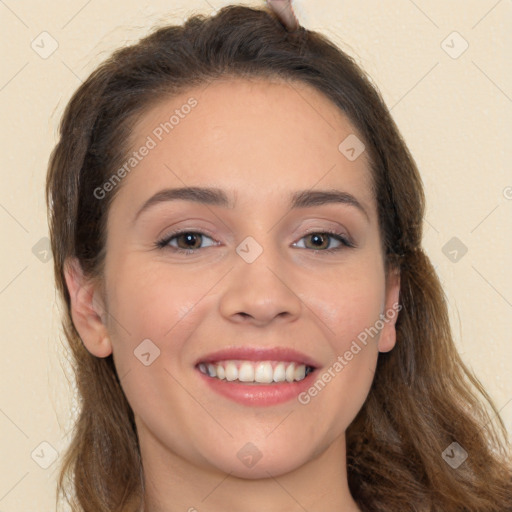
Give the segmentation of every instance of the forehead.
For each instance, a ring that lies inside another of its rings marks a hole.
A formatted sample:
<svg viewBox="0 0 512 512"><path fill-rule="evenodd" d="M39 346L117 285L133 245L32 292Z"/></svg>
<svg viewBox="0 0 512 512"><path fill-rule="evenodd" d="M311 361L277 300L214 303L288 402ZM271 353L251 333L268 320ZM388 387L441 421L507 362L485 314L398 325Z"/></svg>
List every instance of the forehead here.
<svg viewBox="0 0 512 512"><path fill-rule="evenodd" d="M145 146L152 147L123 181L122 185L125 202L140 203L141 199L165 187L202 186L207 185L232 190L237 198L261 197L262 193L277 199L289 191L308 188L343 188L355 193L371 208L371 180L367 152L363 151L356 159L347 158L345 141L362 140L361 136L340 109L329 99L311 86L298 82L289 82L278 80L229 78L211 82L158 102L149 109L132 128L132 152Z"/></svg>

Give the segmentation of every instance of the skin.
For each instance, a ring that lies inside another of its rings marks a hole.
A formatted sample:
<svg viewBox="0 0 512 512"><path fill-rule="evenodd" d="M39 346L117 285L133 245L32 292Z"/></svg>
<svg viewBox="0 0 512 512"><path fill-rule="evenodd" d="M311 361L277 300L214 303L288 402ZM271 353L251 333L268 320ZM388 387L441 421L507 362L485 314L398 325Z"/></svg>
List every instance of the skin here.
<svg viewBox="0 0 512 512"><path fill-rule="evenodd" d="M104 296L96 284L83 278L78 266L68 265L65 275L72 299L72 318L88 351L100 358L112 353L124 391L135 414L145 473L146 511L225 511L227 502L231 511L359 511L348 489L346 468L345 431L361 408L370 390L379 353L391 350L395 343L395 317L305 406L294 400L278 405L257 408L238 404L209 390L194 367L197 357L230 346L292 347L309 355L321 364L320 375L347 351L356 337L399 301L399 274L391 273L386 277L377 218L377 205L371 191L371 178L366 151L351 162L337 149L342 140L357 132L340 110L318 91L303 84L241 79L225 79L161 102L146 113L134 128L134 148L139 148L159 123L193 96L199 104L125 177L109 212ZM158 204L142 214L133 225L136 212L149 197L163 188L198 186L221 188L235 204L232 209L180 200ZM330 188L352 193L365 208L367 217L352 205L336 203L291 210L287 198L292 191ZM193 232L208 230L193 255L177 254L154 245L163 235L182 228ZM334 238L327 238L321 247L342 247L335 253L316 251L309 232L321 233L336 227L356 244L355 248L344 247ZM264 251L254 262L248 263L234 250L248 235L254 238ZM160 349L160 356L146 367L134 355L134 350L147 337ZM249 442L256 446L262 458L252 467L245 466L236 455Z"/></svg>

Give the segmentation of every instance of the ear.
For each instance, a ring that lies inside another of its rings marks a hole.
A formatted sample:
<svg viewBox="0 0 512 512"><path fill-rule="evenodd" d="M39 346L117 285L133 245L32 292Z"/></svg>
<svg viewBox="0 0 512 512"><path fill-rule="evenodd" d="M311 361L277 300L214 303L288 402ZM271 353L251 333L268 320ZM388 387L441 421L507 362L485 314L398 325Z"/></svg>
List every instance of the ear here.
<svg viewBox="0 0 512 512"><path fill-rule="evenodd" d="M379 352L386 352L390 351L394 348L396 341L396 331L395 327L401 306L399 303L400 281L400 268L393 267L388 272L386 279L385 306L382 317L384 324L384 326L381 331L378 344L378 348Z"/></svg>
<svg viewBox="0 0 512 512"><path fill-rule="evenodd" d="M100 293L97 285L90 280L85 279L80 265L76 258L71 258L66 260L64 267L65 278L71 301L71 314L74 325L88 351L99 358L106 357L112 353L112 348L105 322L106 317L104 304L100 297Z"/></svg>

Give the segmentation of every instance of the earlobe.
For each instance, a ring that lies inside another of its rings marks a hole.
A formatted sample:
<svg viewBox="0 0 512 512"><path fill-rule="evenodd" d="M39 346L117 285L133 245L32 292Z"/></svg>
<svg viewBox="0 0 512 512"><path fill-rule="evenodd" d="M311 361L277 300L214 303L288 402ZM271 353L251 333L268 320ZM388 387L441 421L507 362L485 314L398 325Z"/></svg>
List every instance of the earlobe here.
<svg viewBox="0 0 512 512"><path fill-rule="evenodd" d="M385 311L383 313L385 316L384 325L381 331L378 344L378 348L379 352L388 352L392 350L396 343L396 323L401 307L399 303L400 289L400 269L391 269L388 275L386 285Z"/></svg>
<svg viewBox="0 0 512 512"><path fill-rule="evenodd" d="M106 357L112 353L112 348L105 321L106 317L105 312L105 308L96 283L85 278L82 271L79 262L74 258L66 260L64 267L65 278L70 297L72 319L76 329L85 346L89 352L97 357Z"/></svg>

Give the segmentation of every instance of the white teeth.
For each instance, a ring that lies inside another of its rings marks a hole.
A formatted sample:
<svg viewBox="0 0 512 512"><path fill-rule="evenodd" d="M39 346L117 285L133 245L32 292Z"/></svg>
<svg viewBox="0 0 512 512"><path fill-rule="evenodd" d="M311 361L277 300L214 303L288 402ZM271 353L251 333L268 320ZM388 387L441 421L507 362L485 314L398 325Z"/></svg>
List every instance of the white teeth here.
<svg viewBox="0 0 512 512"><path fill-rule="evenodd" d="M238 379L238 371L236 365L232 362L228 362L225 366L225 377L227 381L233 381L237 379Z"/></svg>
<svg viewBox="0 0 512 512"><path fill-rule="evenodd" d="M254 381L261 383L268 383L273 382L273 371L271 363L267 362L259 362L256 368L255 377Z"/></svg>
<svg viewBox="0 0 512 512"><path fill-rule="evenodd" d="M307 369L306 365L293 363L265 361L256 362L250 361L233 361L232 360L214 363L200 363L197 368L203 373L211 377L229 381L233 381L237 380L241 382L254 383L272 383L300 381L305 378Z"/></svg>
<svg viewBox="0 0 512 512"><path fill-rule="evenodd" d="M238 371L238 380L242 382L253 382L254 380L255 373L254 368L249 362L243 362Z"/></svg>
<svg viewBox="0 0 512 512"><path fill-rule="evenodd" d="M284 382L286 378L285 373L285 365L284 363L280 363L275 367L273 377L274 382Z"/></svg>
<svg viewBox="0 0 512 512"><path fill-rule="evenodd" d="M291 382L294 380L295 376L295 365L296 364L292 363L286 367L285 377L287 382Z"/></svg>
<svg viewBox="0 0 512 512"><path fill-rule="evenodd" d="M217 364L216 369L216 373L218 378L220 379L224 379L225 377L225 370L223 366L219 364Z"/></svg>

